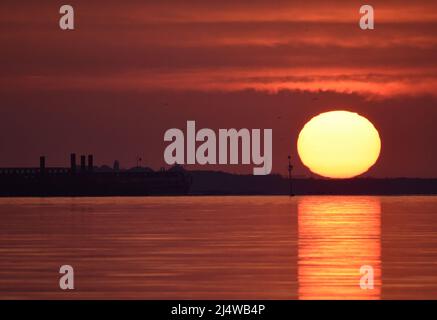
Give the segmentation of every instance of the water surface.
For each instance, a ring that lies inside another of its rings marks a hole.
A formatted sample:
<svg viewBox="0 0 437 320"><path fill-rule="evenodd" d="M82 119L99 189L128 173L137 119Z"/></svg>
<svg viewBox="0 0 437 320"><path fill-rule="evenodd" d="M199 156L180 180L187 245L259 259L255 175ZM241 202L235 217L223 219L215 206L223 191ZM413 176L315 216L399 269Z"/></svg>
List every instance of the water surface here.
<svg viewBox="0 0 437 320"><path fill-rule="evenodd" d="M132 198L54 198L0 199L0 298L113 299L340 299L402 299L437 298L437 197L308 196L304 197L154 197ZM59 289L59 267L66 264L73 265L75 272L75 290L66 292ZM372 266L374 274L374 288L366 290L360 288L360 268L364 265Z"/></svg>

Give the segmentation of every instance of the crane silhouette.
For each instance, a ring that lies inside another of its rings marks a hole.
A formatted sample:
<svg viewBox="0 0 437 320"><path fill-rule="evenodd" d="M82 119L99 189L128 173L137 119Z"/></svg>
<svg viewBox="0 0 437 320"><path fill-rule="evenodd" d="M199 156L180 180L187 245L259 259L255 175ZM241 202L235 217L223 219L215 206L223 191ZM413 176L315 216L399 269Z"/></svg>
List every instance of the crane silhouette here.
<svg viewBox="0 0 437 320"><path fill-rule="evenodd" d="M292 183L292 178L291 174L293 167L291 163L291 157L289 154L288 159L288 171L289 187L289 195L290 197L294 196L293 192Z"/></svg>

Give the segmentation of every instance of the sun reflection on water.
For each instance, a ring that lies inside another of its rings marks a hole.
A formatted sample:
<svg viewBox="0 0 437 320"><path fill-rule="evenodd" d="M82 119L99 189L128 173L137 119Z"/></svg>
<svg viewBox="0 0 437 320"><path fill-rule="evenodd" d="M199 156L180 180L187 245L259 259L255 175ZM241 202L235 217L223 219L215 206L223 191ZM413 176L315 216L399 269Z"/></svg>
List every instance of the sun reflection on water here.
<svg viewBox="0 0 437 320"><path fill-rule="evenodd" d="M298 202L298 280L299 284L298 293L299 299L379 299L381 295L381 206L379 198L362 196L352 197L302 197ZM361 265L371 265L374 270L374 289L363 290L360 286L360 269Z"/></svg>

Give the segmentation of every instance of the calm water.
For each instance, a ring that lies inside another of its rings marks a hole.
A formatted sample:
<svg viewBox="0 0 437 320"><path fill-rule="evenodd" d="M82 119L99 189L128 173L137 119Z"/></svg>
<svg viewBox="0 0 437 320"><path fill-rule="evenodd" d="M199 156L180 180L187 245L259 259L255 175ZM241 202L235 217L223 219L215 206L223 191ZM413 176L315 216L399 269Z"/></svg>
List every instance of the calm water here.
<svg viewBox="0 0 437 320"><path fill-rule="evenodd" d="M50 298L71 299L75 298L200 299L294 299L343 298L372 299L437 298L437 197L410 197L312 196L308 197L231 197L119 198L0 199L0 298ZM59 266L70 263L75 269L75 291L64 292L59 289ZM374 290L359 289L361 265L371 265L374 271Z"/></svg>

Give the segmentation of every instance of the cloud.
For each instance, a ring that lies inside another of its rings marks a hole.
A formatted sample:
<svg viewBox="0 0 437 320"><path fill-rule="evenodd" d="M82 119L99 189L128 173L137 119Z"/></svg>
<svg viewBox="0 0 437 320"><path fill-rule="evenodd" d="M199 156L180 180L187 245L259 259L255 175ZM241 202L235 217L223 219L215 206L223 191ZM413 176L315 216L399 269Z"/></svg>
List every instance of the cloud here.
<svg viewBox="0 0 437 320"><path fill-rule="evenodd" d="M358 26L358 9L361 5L359 1L309 1L301 2L277 1L273 4L269 1L166 1L137 1L107 1L104 5L87 1L74 1L77 29L73 32L61 32L57 26L58 12L51 1L30 2L3 1L0 17L0 36L2 69L0 73L1 91L50 90L149 91L165 89L170 90L231 91L249 89L273 92L280 90L330 91L382 96L435 94L437 59L437 23L436 4L432 1L378 1L374 3L377 22L375 31L362 31Z"/></svg>
<svg viewBox="0 0 437 320"><path fill-rule="evenodd" d="M379 130L383 141L381 158L369 174L379 176L437 176L435 142L437 138L434 121L437 111L437 5L435 1L373 1L376 17L376 30L363 32L358 26L360 1L263 1L259 0L133 1L69 1L76 11L76 31L64 32L58 28L59 6L48 0L34 1L3 0L0 4L0 95L0 148L3 152L0 165L33 165L40 154L46 154L51 164L63 165L69 152L96 153L96 162L111 164L116 156L125 166L134 165L137 154L156 169L162 166L163 134L170 127L183 127L187 120L194 119L200 126L214 128L243 127L274 129L274 171L284 173L288 154L292 152L297 174L308 174L296 157L295 142L300 128L313 116L323 111L342 109L358 112L369 118ZM225 168L231 171L244 172L244 168Z"/></svg>

